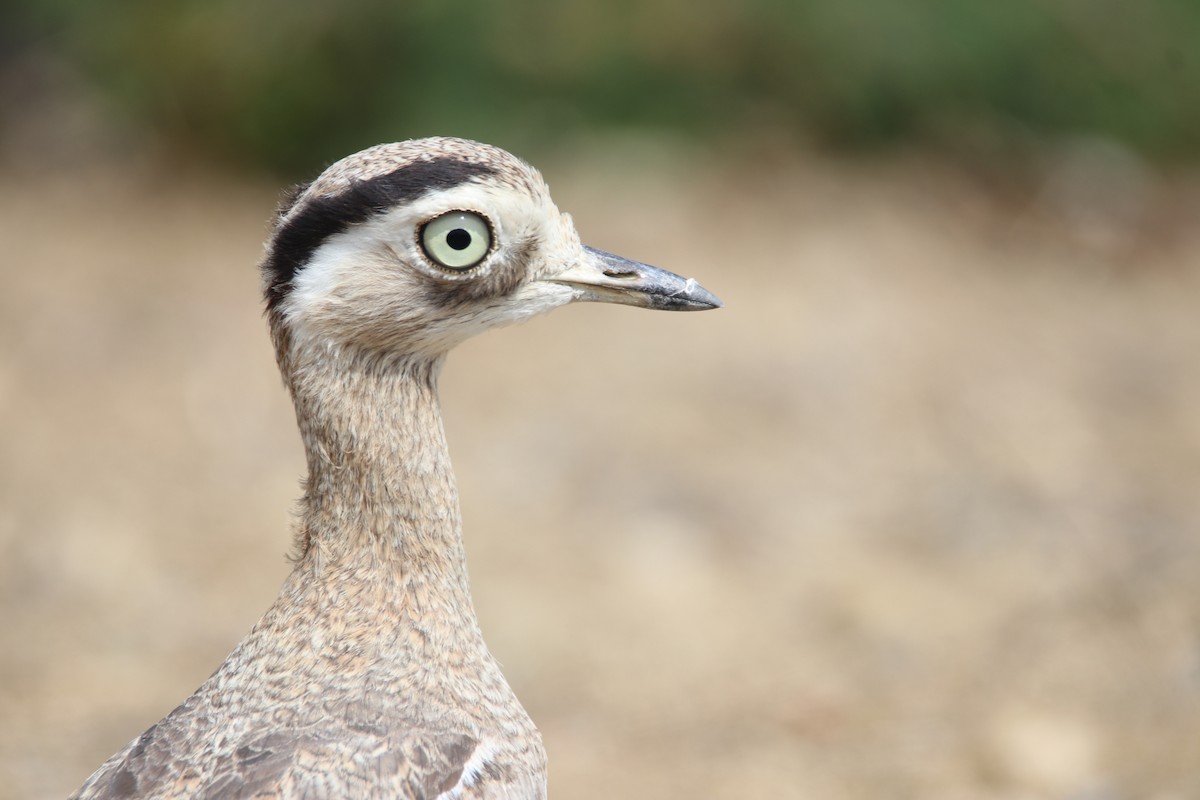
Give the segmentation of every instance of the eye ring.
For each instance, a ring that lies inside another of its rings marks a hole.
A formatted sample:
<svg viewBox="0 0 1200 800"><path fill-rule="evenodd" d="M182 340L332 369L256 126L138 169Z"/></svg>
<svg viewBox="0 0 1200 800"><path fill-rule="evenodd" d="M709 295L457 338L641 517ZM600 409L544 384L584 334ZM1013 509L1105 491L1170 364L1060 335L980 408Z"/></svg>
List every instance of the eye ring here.
<svg viewBox="0 0 1200 800"><path fill-rule="evenodd" d="M493 239L492 228L488 220L476 212L461 210L454 210L428 220L419 230L418 239L425 256L435 264L443 268L458 272L469 270L483 261L492 250Z"/></svg>

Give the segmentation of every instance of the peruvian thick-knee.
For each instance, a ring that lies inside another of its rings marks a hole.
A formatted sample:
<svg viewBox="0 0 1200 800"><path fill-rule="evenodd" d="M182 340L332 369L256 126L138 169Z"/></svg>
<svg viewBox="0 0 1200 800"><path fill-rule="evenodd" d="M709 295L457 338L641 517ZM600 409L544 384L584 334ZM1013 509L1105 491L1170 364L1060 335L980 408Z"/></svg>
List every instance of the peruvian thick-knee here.
<svg viewBox="0 0 1200 800"><path fill-rule="evenodd" d="M262 263L268 320L283 378L293 398L309 467L298 526L297 560L276 601L216 672L185 702L101 766L75 795L79 798L158 797L544 798L546 761L540 736L484 644L469 593L456 488L443 433L435 382L445 355L455 344L490 327L516 322L575 301L604 301L673 311L715 308L721 303L692 280L582 245L569 216L557 210L538 171L500 149L466 140L437 138L382 145L351 155L292 193L279 211Z"/></svg>

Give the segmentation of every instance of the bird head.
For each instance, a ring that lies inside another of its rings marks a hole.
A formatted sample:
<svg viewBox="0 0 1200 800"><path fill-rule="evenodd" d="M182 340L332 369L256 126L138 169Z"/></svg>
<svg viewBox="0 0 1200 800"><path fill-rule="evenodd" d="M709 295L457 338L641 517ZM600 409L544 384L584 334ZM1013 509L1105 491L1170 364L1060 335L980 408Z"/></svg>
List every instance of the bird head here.
<svg viewBox="0 0 1200 800"><path fill-rule="evenodd" d="M381 354L439 356L461 341L487 328L520 321L574 301L602 301L668 310L698 310L719 307L721 302L693 280L582 245L569 215L558 211L540 174L525 162L498 148L461 139L434 138L374 146L333 164L311 183L298 187L281 207L262 263L269 320L281 350L303 344L352 348Z"/></svg>

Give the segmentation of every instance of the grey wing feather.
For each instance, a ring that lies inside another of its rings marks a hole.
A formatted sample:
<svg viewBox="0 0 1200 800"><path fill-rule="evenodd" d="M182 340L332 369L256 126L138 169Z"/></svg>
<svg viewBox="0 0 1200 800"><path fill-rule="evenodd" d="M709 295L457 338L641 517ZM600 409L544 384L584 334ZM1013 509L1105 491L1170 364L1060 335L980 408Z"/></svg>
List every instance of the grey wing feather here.
<svg viewBox="0 0 1200 800"><path fill-rule="evenodd" d="M264 798L299 798L324 799L401 797L416 800L430 800L451 789L460 779L464 766L478 743L471 737L459 734L415 734L399 739L366 733L334 736L316 732L266 734L240 746L214 778L197 795L206 800Z"/></svg>
<svg viewBox="0 0 1200 800"><path fill-rule="evenodd" d="M80 800L116 800L120 798L202 798L206 800L273 800L277 799L336 800L342 798L405 798L431 800L440 796L457 797L483 796L487 791L480 778L505 780L505 775L492 764L481 764L463 775L480 743L469 735L452 733L413 732L401 737L365 731L307 729L266 733L243 740L227 754L196 753L195 763L171 753L172 730L161 722L100 768L75 796Z"/></svg>

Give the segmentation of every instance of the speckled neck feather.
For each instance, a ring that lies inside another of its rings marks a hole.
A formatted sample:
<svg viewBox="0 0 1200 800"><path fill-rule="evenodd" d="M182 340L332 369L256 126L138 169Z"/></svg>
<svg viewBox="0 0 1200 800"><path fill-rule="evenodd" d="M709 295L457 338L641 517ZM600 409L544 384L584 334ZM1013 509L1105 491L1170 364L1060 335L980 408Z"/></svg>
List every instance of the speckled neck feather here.
<svg viewBox="0 0 1200 800"><path fill-rule="evenodd" d="M458 496L442 425L436 386L443 360L417 357L376 357L361 352L323 350L321 359L289 359L289 380L309 466L298 532L298 566L322 582L349 568L365 578L388 582L402 591L451 595L436 599L453 607L471 609L462 538ZM478 633L472 608L469 630L455 632L474 638Z"/></svg>

